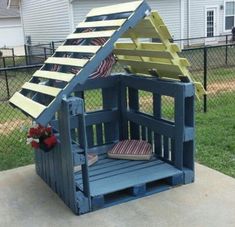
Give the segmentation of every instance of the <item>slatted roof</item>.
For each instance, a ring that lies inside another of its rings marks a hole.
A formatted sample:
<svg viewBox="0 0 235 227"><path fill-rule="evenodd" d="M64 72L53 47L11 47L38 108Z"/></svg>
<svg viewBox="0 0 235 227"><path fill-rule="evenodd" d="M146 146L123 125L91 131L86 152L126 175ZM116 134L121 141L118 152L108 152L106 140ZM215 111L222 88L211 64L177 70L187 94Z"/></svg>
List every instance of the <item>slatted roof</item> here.
<svg viewBox="0 0 235 227"><path fill-rule="evenodd" d="M78 84L84 83L91 73L93 73L102 61L113 51L120 63L126 67L131 73L152 75L154 71L157 76L180 80L180 76L186 76L190 82L192 80L187 69L189 64L187 60L178 56L179 49L177 45L170 43L170 33L157 12L150 13L150 9L145 1L136 1L128 3L118 4L114 6L102 7L93 9L87 14L86 18L83 22L79 23L74 33L69 35L63 45L58 48L53 56L47 59L41 69L35 72L31 80L23 85L21 90L13 95L9 102L29 115L39 123L43 125L47 124L51 119L59 107L62 99L64 95L69 95ZM158 38L160 43L142 43L140 38ZM104 44L99 46L93 46L91 40L98 38L104 39ZM118 38L130 38L131 42L127 43L117 43ZM199 94L203 91L201 85L196 85ZM60 86L55 86L59 80L61 81ZM79 44L75 45L75 40L79 40ZM72 69L76 68L76 74Z"/></svg>

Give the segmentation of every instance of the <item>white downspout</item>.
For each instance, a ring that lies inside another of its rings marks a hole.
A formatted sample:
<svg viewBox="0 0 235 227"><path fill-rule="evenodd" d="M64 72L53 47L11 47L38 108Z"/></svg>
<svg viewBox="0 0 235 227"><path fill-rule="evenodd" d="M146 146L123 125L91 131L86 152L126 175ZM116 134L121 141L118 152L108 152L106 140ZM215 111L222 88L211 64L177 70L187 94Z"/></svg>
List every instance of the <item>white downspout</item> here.
<svg viewBox="0 0 235 227"><path fill-rule="evenodd" d="M24 25L23 13L22 6L22 0L20 0L19 3L19 8L21 23L23 32L24 44L26 43L26 37Z"/></svg>
<svg viewBox="0 0 235 227"><path fill-rule="evenodd" d="M191 36L191 29L190 31L191 24L191 20L190 22L191 18L191 1L189 0L187 0L187 38L189 39ZM188 47L190 44L190 40L188 40Z"/></svg>
<svg viewBox="0 0 235 227"><path fill-rule="evenodd" d="M75 28L74 20L73 5L73 0L68 0L68 4L69 18L70 28L70 32L73 32Z"/></svg>
<svg viewBox="0 0 235 227"><path fill-rule="evenodd" d="M180 25L181 23L180 29L181 27L180 32L180 39L184 39L184 17L185 19L184 14L185 14L184 3L185 3L184 0L180 0ZM184 41L181 41L180 44L182 50L184 47Z"/></svg>

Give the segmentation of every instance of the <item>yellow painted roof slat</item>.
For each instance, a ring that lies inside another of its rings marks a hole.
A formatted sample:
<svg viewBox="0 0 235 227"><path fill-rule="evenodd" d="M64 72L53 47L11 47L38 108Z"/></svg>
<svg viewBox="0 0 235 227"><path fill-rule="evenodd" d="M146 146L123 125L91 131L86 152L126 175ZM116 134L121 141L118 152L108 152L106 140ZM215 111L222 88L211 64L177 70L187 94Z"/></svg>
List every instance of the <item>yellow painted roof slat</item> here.
<svg viewBox="0 0 235 227"><path fill-rule="evenodd" d="M39 70L35 72L33 76L36 77L48 79L58 80L68 82L72 80L72 78L76 75L69 73L55 72L51 71Z"/></svg>
<svg viewBox="0 0 235 227"><path fill-rule="evenodd" d="M167 49L167 48L164 44L160 43L141 43L141 48L146 49L159 51L163 51ZM174 52L179 52L181 51L177 44L171 43L169 45L169 49L170 51L176 53Z"/></svg>
<svg viewBox="0 0 235 227"><path fill-rule="evenodd" d="M144 1L133 1L135 2L124 3L113 5L103 7L93 8L87 15L87 17L91 17L96 16L106 15L118 13L122 13L135 11L143 2Z"/></svg>
<svg viewBox="0 0 235 227"><path fill-rule="evenodd" d="M156 32L154 28L132 28L134 29L130 29L122 35L122 38L128 38L132 37L133 33L136 38L159 38L159 34Z"/></svg>
<svg viewBox="0 0 235 227"><path fill-rule="evenodd" d="M75 33L71 34L66 38L69 39L80 39L85 38L83 39L88 38L102 38L100 37L108 38L112 36L116 30L104 30L106 31L101 31L87 32Z"/></svg>
<svg viewBox="0 0 235 227"><path fill-rule="evenodd" d="M135 56L151 57L160 58L167 58L172 59L172 57L170 53L165 51L146 50L142 49L134 49L136 50L130 49L116 49L112 52L116 55L120 55Z"/></svg>
<svg viewBox="0 0 235 227"><path fill-rule="evenodd" d="M108 20L98 21L84 22L80 22L77 26L77 28L90 28L107 27L119 27L123 25L126 20L127 19L118 19L116 20Z"/></svg>
<svg viewBox="0 0 235 227"><path fill-rule="evenodd" d="M148 42L144 43L140 43L140 47L139 48L147 50L164 51L168 48L167 47L161 43L157 43ZM115 44L115 49L136 49L136 45L133 43L123 43L119 42ZM177 44L171 43L170 46L171 51L175 52L179 52L181 51Z"/></svg>
<svg viewBox="0 0 235 227"><path fill-rule="evenodd" d="M152 22L149 17L147 17L143 19L133 28L140 29L144 29L142 28L148 29L146 28L151 29L153 28L153 26Z"/></svg>
<svg viewBox="0 0 235 227"><path fill-rule="evenodd" d="M165 24L162 18L158 12L153 10L152 9L151 13L148 18L151 20L153 19L154 20L156 25L158 26L165 25Z"/></svg>
<svg viewBox="0 0 235 227"><path fill-rule="evenodd" d="M166 39L171 39L172 38L170 33L166 25L161 25L160 24L159 29L161 33L164 37Z"/></svg>
<svg viewBox="0 0 235 227"><path fill-rule="evenodd" d="M153 24L149 18L146 18L139 22L135 27L130 29L121 36L124 38L132 37L131 36L134 32L135 37L140 38L159 38L159 35Z"/></svg>
<svg viewBox="0 0 235 227"><path fill-rule="evenodd" d="M84 45L63 45L65 46L61 46L56 49L56 52L68 52L85 53L95 53L102 47L100 46Z"/></svg>
<svg viewBox="0 0 235 227"><path fill-rule="evenodd" d="M189 67L190 65L189 61L185 58L179 58L179 65L182 67Z"/></svg>
<svg viewBox="0 0 235 227"><path fill-rule="evenodd" d="M150 42L152 43L140 43L138 48L140 49L156 51L164 51L166 50L166 46L165 46L161 43L154 43ZM138 47L133 43L123 43L119 42L115 44L115 49L132 49L134 50Z"/></svg>
<svg viewBox="0 0 235 227"><path fill-rule="evenodd" d="M155 69L159 72L164 72L168 73L170 72L175 75L177 75L177 79L180 74L181 76L181 71L179 67L176 65L163 63L149 62L151 61L146 62L140 61L128 60L124 60L120 59L119 62L124 65L127 65L136 70L135 72L138 73L137 71L142 72L142 69L145 69L146 73L148 70ZM165 75L160 75L163 76Z"/></svg>
<svg viewBox="0 0 235 227"><path fill-rule="evenodd" d="M86 59L81 59L71 58L55 57L50 57L44 62L46 63L53 64L66 65L73 66L82 67L89 61Z"/></svg>
<svg viewBox="0 0 235 227"><path fill-rule="evenodd" d="M21 87L24 89L25 89L41 93L55 97L56 96L60 93L61 89L52 87L51 86L41 85L43 84L38 84L27 82Z"/></svg>
<svg viewBox="0 0 235 227"><path fill-rule="evenodd" d="M165 70L158 69L156 70L158 75L162 78L166 78L170 79L179 80L179 74L177 72L170 70L165 71ZM131 70L129 70L133 73L141 75L145 74L146 75L151 75L150 70L153 70L157 68L140 67L130 67Z"/></svg>
<svg viewBox="0 0 235 227"><path fill-rule="evenodd" d="M181 48L176 44L171 44L170 48L171 50L172 51L177 53L181 52Z"/></svg>
<svg viewBox="0 0 235 227"><path fill-rule="evenodd" d="M47 107L30 99L18 92L16 92L9 101L16 106L21 109L25 112L29 114L31 116L36 119L46 108Z"/></svg>

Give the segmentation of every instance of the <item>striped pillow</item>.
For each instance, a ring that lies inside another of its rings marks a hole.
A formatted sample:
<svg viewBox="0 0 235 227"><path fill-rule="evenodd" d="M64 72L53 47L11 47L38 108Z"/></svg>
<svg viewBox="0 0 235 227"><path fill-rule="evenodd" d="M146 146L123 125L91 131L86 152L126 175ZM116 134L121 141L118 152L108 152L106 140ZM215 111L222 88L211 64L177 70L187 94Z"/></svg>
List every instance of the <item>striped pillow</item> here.
<svg viewBox="0 0 235 227"><path fill-rule="evenodd" d="M141 140L123 140L125 141L121 141L114 146L108 153L108 157L118 159L138 160L147 160L151 159L153 153L152 150L152 146L148 142Z"/></svg>

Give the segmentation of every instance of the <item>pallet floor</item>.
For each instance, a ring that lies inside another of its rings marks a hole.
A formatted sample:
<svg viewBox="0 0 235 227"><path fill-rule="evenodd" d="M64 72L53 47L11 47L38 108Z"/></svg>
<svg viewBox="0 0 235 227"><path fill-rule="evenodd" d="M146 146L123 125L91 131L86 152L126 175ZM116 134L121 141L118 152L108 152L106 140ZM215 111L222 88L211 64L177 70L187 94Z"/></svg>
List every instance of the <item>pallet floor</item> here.
<svg viewBox="0 0 235 227"><path fill-rule="evenodd" d="M110 159L105 155L101 155L98 162L91 166L89 171L90 175L89 177L90 185L91 196L93 197L107 194L129 188L139 185L151 182L170 177L177 175L183 174L182 172L171 165L164 162L158 159L154 159L149 161L142 161L120 160ZM81 190L83 189L81 172L77 172L75 178L76 184Z"/></svg>

